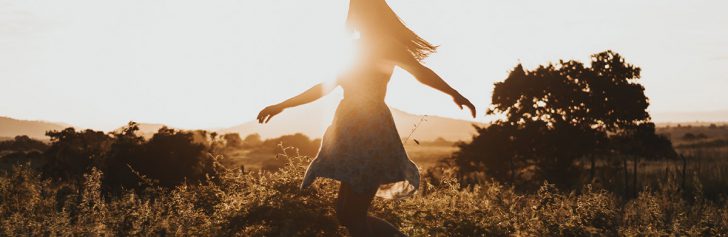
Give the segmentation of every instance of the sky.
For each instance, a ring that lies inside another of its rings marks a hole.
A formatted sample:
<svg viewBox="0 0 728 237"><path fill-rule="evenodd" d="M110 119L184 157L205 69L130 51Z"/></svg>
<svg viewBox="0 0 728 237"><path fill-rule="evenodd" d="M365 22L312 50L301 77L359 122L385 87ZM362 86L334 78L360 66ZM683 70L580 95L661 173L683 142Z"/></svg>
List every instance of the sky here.
<svg viewBox="0 0 728 237"><path fill-rule="evenodd" d="M253 120L261 108L295 95L317 83L334 79L345 68L347 55L351 54L351 37L344 30L348 0L214 0L134 0L116 1L94 0L0 0L0 115L23 119L65 122L82 127L109 130L131 121L162 123L181 128L222 128ZM482 116L490 101L493 83L504 80L510 70L519 62L529 69L565 58L588 61L591 54L610 49L622 54L627 61L642 68L642 83L651 102L649 109L656 121L670 121L670 113L728 111L728 25L728 1L621 0L609 1L557 0L552 1L426 0L388 0L391 6L410 27L424 38L441 48L424 62L477 106L479 115L474 121L486 122L494 118ZM418 83L407 73L397 69L391 83L386 101L390 106L412 113L468 119L468 113L457 108L449 97ZM333 106L342 96L340 89L318 102L298 109Z"/></svg>

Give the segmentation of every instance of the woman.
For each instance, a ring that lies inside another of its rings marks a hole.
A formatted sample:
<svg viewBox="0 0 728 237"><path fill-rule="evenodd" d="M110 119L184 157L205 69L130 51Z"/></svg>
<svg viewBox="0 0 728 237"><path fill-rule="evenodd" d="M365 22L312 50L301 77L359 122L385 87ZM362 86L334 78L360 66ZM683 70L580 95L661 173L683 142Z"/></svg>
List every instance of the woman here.
<svg viewBox="0 0 728 237"><path fill-rule="evenodd" d="M368 215L368 209L375 195L384 198L402 198L413 194L419 186L419 171L415 164L408 159L397 131L390 110L384 102L387 85L395 66L399 66L413 75L419 82L450 95L459 108L468 107L475 118L475 108L471 102L451 87L430 69L419 62L437 50L435 46L421 38L403 24L384 0L351 0L347 21L347 25L350 29L358 32L360 36L359 42L360 52L354 65L349 71L339 76L333 86L319 84L302 93L279 104L269 106L262 110L258 116L259 123L265 123L285 109L314 101L327 94L337 86L341 86L344 92L344 98L337 108L333 122L325 132L319 152L308 168L301 187L307 187L318 177L332 178L341 182L336 207L337 219L348 229L352 236L403 236L403 234L386 221Z"/></svg>

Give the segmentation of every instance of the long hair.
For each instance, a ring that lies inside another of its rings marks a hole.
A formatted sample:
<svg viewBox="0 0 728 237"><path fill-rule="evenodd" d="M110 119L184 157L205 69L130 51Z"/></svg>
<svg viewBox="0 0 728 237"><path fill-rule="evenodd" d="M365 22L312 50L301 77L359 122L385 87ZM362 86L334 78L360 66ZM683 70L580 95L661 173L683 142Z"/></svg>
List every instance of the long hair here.
<svg viewBox="0 0 728 237"><path fill-rule="evenodd" d="M419 61L424 59L430 54L435 52L437 47L419 36L405 25L402 21L384 0L350 0L350 5L347 20L347 27L351 30L358 30L364 34L371 34L375 37L387 37L392 39L396 42L396 46L400 47L408 52L413 57Z"/></svg>

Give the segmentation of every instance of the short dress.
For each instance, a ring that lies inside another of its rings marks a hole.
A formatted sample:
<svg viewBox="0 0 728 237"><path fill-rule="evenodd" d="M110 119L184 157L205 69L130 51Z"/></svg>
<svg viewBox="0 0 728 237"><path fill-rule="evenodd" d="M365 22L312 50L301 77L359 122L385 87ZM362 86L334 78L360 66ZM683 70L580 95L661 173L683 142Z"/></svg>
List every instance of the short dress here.
<svg viewBox="0 0 728 237"><path fill-rule="evenodd" d="M319 152L306 171L302 184L302 188L309 187L317 177L322 177L337 180L350 185L354 192L362 193L377 190L376 196L387 199L397 199L410 196L416 192L420 183L419 169L408 157L396 128L390 109L384 102L384 97L391 72L375 72L361 73L356 77L338 81L344 90L344 98L338 105L333 122L327 129L323 137Z"/></svg>

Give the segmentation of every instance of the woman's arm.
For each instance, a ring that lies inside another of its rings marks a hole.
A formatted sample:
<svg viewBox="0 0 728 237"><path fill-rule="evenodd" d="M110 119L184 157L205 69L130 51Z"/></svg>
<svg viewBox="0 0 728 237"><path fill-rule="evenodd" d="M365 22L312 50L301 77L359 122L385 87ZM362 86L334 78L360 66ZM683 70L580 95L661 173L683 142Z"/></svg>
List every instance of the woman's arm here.
<svg viewBox="0 0 728 237"><path fill-rule="evenodd" d="M338 86L339 83L333 82L331 83L320 83L301 93L283 102L274 105L268 106L261 111L257 117L258 123L266 123L274 116L280 113L285 109L298 106L304 104L312 102L326 95Z"/></svg>
<svg viewBox="0 0 728 237"><path fill-rule="evenodd" d="M397 65L412 74L417 80L423 84L433 88L451 96L459 108L463 109L464 106L470 109L472 117L476 118L476 110L474 105L466 98L448 84L438 75L431 69L423 65L417 60L408 56L402 56L397 60Z"/></svg>

